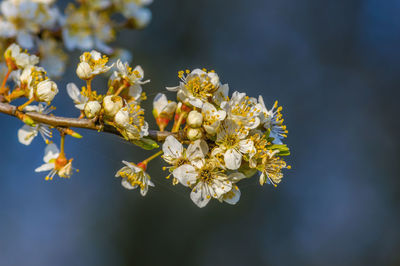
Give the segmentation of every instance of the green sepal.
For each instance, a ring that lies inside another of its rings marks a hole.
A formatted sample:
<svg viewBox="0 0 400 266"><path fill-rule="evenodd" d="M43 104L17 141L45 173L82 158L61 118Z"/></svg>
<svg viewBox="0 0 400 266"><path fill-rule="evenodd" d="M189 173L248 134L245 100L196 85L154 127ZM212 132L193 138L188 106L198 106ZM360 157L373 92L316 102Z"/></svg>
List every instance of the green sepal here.
<svg viewBox="0 0 400 266"><path fill-rule="evenodd" d="M286 144L274 144L270 146L267 148L273 150L277 150L280 151L276 154L279 156L289 156L290 154L290 150L287 146Z"/></svg>
<svg viewBox="0 0 400 266"><path fill-rule="evenodd" d="M156 141L153 140L149 138L143 138L139 140L130 141L134 144L146 150L152 150L158 148L159 148L159 146Z"/></svg>

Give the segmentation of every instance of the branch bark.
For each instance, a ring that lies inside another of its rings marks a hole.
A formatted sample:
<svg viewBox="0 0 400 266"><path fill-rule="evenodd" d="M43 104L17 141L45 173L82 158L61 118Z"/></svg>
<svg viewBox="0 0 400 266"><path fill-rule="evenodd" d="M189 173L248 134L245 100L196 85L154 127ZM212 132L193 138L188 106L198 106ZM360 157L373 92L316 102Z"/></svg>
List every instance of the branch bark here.
<svg viewBox="0 0 400 266"><path fill-rule="evenodd" d="M35 112L20 112L27 115L31 118L38 123L46 124L53 127L72 128L79 128L109 133L122 137L118 130L112 126L108 125L101 125L94 120L86 119L70 118L51 115L47 115ZM0 95L0 112L11 116L18 117L17 115L19 111L16 106L6 103L4 97ZM175 135L178 139L182 133L174 133L166 131L149 130L149 137L158 142L164 141L166 137L170 135Z"/></svg>

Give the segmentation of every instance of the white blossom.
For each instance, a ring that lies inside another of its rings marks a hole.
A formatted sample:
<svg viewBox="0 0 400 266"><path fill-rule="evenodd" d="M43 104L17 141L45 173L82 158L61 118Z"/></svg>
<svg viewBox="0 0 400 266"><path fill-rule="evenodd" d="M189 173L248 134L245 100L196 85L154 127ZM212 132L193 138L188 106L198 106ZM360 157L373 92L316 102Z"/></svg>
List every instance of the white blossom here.
<svg viewBox="0 0 400 266"><path fill-rule="evenodd" d="M273 143L276 144L282 144L282 143L281 139L285 138L288 132L285 125L283 125L283 121L281 112L282 108L277 106L278 104L276 101L273 106L269 111L266 107L262 96L259 96L259 102L261 106L261 110L262 110L260 114L261 124L265 129L269 129L270 131L269 137L274 138Z"/></svg>
<svg viewBox="0 0 400 266"><path fill-rule="evenodd" d="M52 134L49 128L46 124L38 123L34 126L30 126L25 124L23 127L18 130L18 138L19 142L25 145L30 145L34 138L40 133L41 136L46 143L49 143L48 138L52 138ZM47 106L45 106L39 103L37 106L26 106L23 111L31 112L35 112L43 114L48 114L52 111L51 108L47 108Z"/></svg>
<svg viewBox="0 0 400 266"><path fill-rule="evenodd" d="M178 74L181 79L180 85L176 87L167 87L167 90L176 91L178 99L187 105L193 106L201 109L204 103L210 101L218 90L221 84L220 83L219 77L216 73L212 71L208 72L198 69L196 69L188 73L186 77L182 71Z"/></svg>
<svg viewBox="0 0 400 266"><path fill-rule="evenodd" d="M226 112L222 110L217 110L215 106L214 105L209 103L205 103L203 106L202 110L202 114L204 118L203 127L208 134L212 136L216 134L220 126L222 121L226 118Z"/></svg>
<svg viewBox="0 0 400 266"><path fill-rule="evenodd" d="M124 188L131 190L140 187L140 192L142 196L146 195L148 191L148 187L150 186L154 187L153 183L150 179L150 177L140 165L136 165L136 164L125 161L121 161L126 165L122 168L116 173L115 177L121 177L122 179L121 183Z"/></svg>
<svg viewBox="0 0 400 266"><path fill-rule="evenodd" d="M43 160L45 163L39 167L35 169L35 172L42 172L47 171L49 172L46 177L45 179L48 180L52 180L57 173L60 177L65 178L69 178L72 174L72 159L70 160L66 160L65 158L65 162L61 164L57 162L57 158L59 160L60 152L57 146L53 143L50 144L45 147L45 154Z"/></svg>
<svg viewBox="0 0 400 266"><path fill-rule="evenodd" d="M261 106L255 98L250 98L244 93L240 93L236 91L233 94L231 99L222 103L221 104L221 108L226 111L228 118L236 122L238 125L243 126L249 129L254 129L258 127L260 123L260 118L258 117L261 111Z"/></svg>
<svg viewBox="0 0 400 266"><path fill-rule="evenodd" d="M80 56L80 62L78 65L76 72L78 76L82 79L86 80L90 80L91 79L97 75L104 73L111 69L112 65L108 66L106 65L109 59L105 56L103 56L98 52L94 50L93 49L90 53L86 52Z"/></svg>
<svg viewBox="0 0 400 266"><path fill-rule="evenodd" d="M223 124L219 129L217 133L216 144L219 144L212 152L214 156L221 154L223 155L225 164L226 167L231 170L236 170L241 166L243 155L249 155L254 152L254 144L252 140L248 136L249 131L244 128L239 126L231 120L225 120Z"/></svg>

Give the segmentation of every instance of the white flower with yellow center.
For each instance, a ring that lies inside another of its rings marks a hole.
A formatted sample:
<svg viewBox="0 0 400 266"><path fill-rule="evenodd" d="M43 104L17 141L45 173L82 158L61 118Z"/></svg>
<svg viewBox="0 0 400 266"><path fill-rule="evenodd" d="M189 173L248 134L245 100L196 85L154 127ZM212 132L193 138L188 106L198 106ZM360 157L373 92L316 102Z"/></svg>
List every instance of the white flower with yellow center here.
<svg viewBox="0 0 400 266"><path fill-rule="evenodd" d="M254 144L252 140L248 137L248 130L243 127L239 126L231 120L225 120L219 129L217 133L216 143L218 146L214 148L212 152L213 156L223 155L226 168L232 170L236 170L241 166L243 155L250 154L254 152Z"/></svg>
<svg viewBox="0 0 400 266"><path fill-rule="evenodd" d="M185 75L184 71L180 71L178 75L181 80L180 85L176 87L167 87L167 90L172 91L176 91L178 99L184 103L184 104L193 106L198 108L202 108L203 104L207 102L211 101L221 85L220 82L219 77L214 71L206 72L200 69L196 69L191 72L187 70Z"/></svg>
<svg viewBox="0 0 400 266"><path fill-rule="evenodd" d="M114 121L121 130L120 131L124 136L130 140L139 140L144 137L148 135L148 123L144 119L144 110L140 106L133 103L128 104L117 112L114 118Z"/></svg>
<svg viewBox="0 0 400 266"><path fill-rule="evenodd" d="M93 49L90 53L86 52L80 56L80 62L78 65L76 72L79 77L80 78L84 80L89 80L96 76L97 75L104 73L108 71L112 68L113 65L108 66L106 65L108 61L108 57L104 55L103 56L98 52L94 50Z"/></svg>
<svg viewBox="0 0 400 266"><path fill-rule="evenodd" d="M201 208L207 205L211 198L220 199L225 194L232 190L233 182L231 181L241 174L237 172L233 173L228 176L223 170L218 167L218 163L212 159L207 159L204 161L199 161L198 165L189 164L185 164L175 170L174 175L182 185L193 188L190 196L192 200L197 206Z"/></svg>
<svg viewBox="0 0 400 266"><path fill-rule="evenodd" d="M34 47L34 36L44 29L52 29L58 21L59 17L59 10L55 7L51 7L46 3L39 3L38 1L22 0L17 1L11 0L8 0L1 2L1 12L4 17L4 20L0 20L0 36L7 38L15 37L18 43L23 47L27 49L30 49Z"/></svg>
<svg viewBox="0 0 400 266"><path fill-rule="evenodd" d="M222 103L221 108L226 111L228 118L236 122L238 125L246 127L248 129L254 129L258 127L260 123L260 118L258 117L261 111L261 105L257 103L257 99L248 97L245 93L240 93L236 91L233 94L231 99Z"/></svg>
<svg viewBox="0 0 400 266"><path fill-rule="evenodd" d="M154 187L154 183L150 180L150 176L145 172L146 168L146 165L140 164L137 165L126 161L121 161L126 165L122 168L116 173L115 177L121 177L122 179L121 183L124 188L131 190L135 189L140 187L140 192L142 196L146 195L148 191L148 187L150 186Z"/></svg>
<svg viewBox="0 0 400 266"><path fill-rule="evenodd" d="M33 66L39 63L39 59L37 56L33 55L29 55L28 53L22 52L22 51L21 47L16 44L12 44L6 49L5 53L5 57L7 64L8 65L10 69L16 69L17 67L23 69L28 67Z"/></svg>
<svg viewBox="0 0 400 266"><path fill-rule="evenodd" d="M203 127L206 132L210 135L212 135L212 136L216 134L219 127L220 127L221 123L226 117L226 112L223 110L217 110L217 109L214 105L209 103L205 103L203 106L202 111L201 110L204 119L203 120Z"/></svg>
<svg viewBox="0 0 400 266"><path fill-rule="evenodd" d="M278 107L278 102L276 101L271 109L269 111L266 107L262 96L259 96L259 103L261 104L261 108L262 112L260 114L261 123L264 128L270 130L270 132L269 136L273 138L274 138L273 143L276 144L282 144L281 138L282 139L286 137L288 132L285 125L283 125L283 120L281 112L282 108L283 107Z"/></svg>
<svg viewBox="0 0 400 266"><path fill-rule="evenodd" d="M109 15L103 12L98 12L92 9L88 9L86 5L82 5L78 8L71 4L66 7L65 16L62 29L63 39L65 46L68 50L73 50L77 48L81 50L89 50L94 48L110 55L114 50L105 44L115 40L115 32Z"/></svg>
<svg viewBox="0 0 400 266"><path fill-rule="evenodd" d="M34 126L33 127L25 124L23 127L18 130L18 138L19 142L25 145L30 145L34 138L40 133L41 136L46 143L49 143L48 138L52 138L52 133L47 125L39 123ZM46 108L48 107L41 104L36 105L38 106L26 106L23 111L30 112L35 112L43 114L48 114L53 110L50 108Z"/></svg>
<svg viewBox="0 0 400 266"><path fill-rule="evenodd" d="M142 89L142 85L150 82L150 80L143 80L144 76L144 72L141 66L136 66L133 70L127 63L123 64L119 59L116 64L117 69L110 78L110 81L113 86L118 86L124 90L118 92L118 94L124 97L128 102L134 101L139 104L143 97ZM119 89L118 87L113 89L116 91Z"/></svg>
<svg viewBox="0 0 400 266"><path fill-rule="evenodd" d="M76 108L80 110L84 110L85 106L88 101L88 97L84 96L78 88L74 83L68 83L66 89L67 87L67 92L70 98L72 99L74 103Z"/></svg>
<svg viewBox="0 0 400 266"><path fill-rule="evenodd" d="M199 166L204 163L204 159L208 151L208 147L207 143L203 140L198 140L190 144L187 149L184 148L181 142L178 141L174 136L170 135L166 139L162 146L164 154L163 158L168 164L172 165L170 168L175 177L175 173L180 171L179 168L186 164L190 164Z"/></svg>
<svg viewBox="0 0 400 266"><path fill-rule="evenodd" d="M49 171L49 172L45 179L48 180L52 180L57 173L61 178L69 178L72 174L73 167L72 166L72 159L67 160L64 155L60 154L58 147L53 143L46 146L45 150L45 154L43 160L45 163L39 167L35 169L35 172L40 172Z"/></svg>
<svg viewBox="0 0 400 266"><path fill-rule="evenodd" d="M286 164L286 162L277 156L276 155L276 151L269 151L266 157L264 157L262 161L262 165L256 168L261 172L261 174L259 180L260 184L262 185L266 183L267 181L276 187L281 181L283 177L281 170L285 168L290 169L291 167Z"/></svg>

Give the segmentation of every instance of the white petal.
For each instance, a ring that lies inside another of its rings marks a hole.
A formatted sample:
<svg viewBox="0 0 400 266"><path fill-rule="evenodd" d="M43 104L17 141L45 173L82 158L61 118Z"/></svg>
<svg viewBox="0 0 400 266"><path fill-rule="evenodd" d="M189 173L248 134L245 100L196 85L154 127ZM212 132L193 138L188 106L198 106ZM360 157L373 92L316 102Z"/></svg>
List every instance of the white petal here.
<svg viewBox="0 0 400 266"><path fill-rule="evenodd" d="M231 191L227 193L223 196L223 200L227 203L233 205L234 205L239 201L241 194L240 190L235 186L234 186Z"/></svg>
<svg viewBox="0 0 400 266"><path fill-rule="evenodd" d="M239 168L241 164L242 158L242 154L237 151L234 149L230 149L228 150L227 150L224 156L224 159L226 167L231 170L235 170Z"/></svg>
<svg viewBox="0 0 400 266"><path fill-rule="evenodd" d="M80 91L77 86L73 83L68 83L66 89L67 87L67 92L70 98L75 102L80 103L80 99L81 95Z"/></svg>
<svg viewBox="0 0 400 266"><path fill-rule="evenodd" d="M245 153L251 153L254 149L254 144L252 140L246 139L244 140L242 140L239 142L240 152Z"/></svg>
<svg viewBox="0 0 400 266"><path fill-rule="evenodd" d="M162 93L158 93L154 99L153 102L153 109L157 110L158 114L162 113L161 112L165 107L168 103L168 101L166 95Z"/></svg>
<svg viewBox="0 0 400 266"><path fill-rule="evenodd" d="M53 169L54 169L55 166L54 163L46 163L35 169L35 172L38 172L49 171Z"/></svg>
<svg viewBox="0 0 400 266"><path fill-rule="evenodd" d="M178 179L182 185L183 185L187 187L195 183L198 175L195 169L192 165L185 164L175 169L173 172L174 177Z"/></svg>
<svg viewBox="0 0 400 266"><path fill-rule="evenodd" d="M202 208L206 206L210 200L211 198L207 185L206 186L203 182L199 182L194 188L191 193L190 196L190 197L195 204L199 207Z"/></svg>
<svg viewBox="0 0 400 266"><path fill-rule="evenodd" d="M43 159L47 164L50 160L55 159L59 156L59 150L57 146L53 143L47 145L45 149L45 154Z"/></svg>
<svg viewBox="0 0 400 266"><path fill-rule="evenodd" d="M144 187L140 189L140 193L143 197L144 196L147 194L148 190L148 186L146 184Z"/></svg>
<svg viewBox="0 0 400 266"><path fill-rule="evenodd" d="M235 173L231 173L228 177L228 178L231 182L235 183L247 177L242 173L240 172L233 172Z"/></svg>
<svg viewBox="0 0 400 266"><path fill-rule="evenodd" d="M173 136L171 135L167 137L163 145L163 147L164 157L173 159L181 157L183 153L183 145Z"/></svg>
<svg viewBox="0 0 400 266"><path fill-rule="evenodd" d="M165 88L169 91L175 91L173 92L179 91L177 90L181 87L180 86L177 86L173 87L167 87Z"/></svg>
<svg viewBox="0 0 400 266"><path fill-rule="evenodd" d="M232 189L232 183L229 181L225 180L221 180L215 179L213 183L212 181L211 187L213 191L214 194L212 196L215 198L219 198L224 194L228 192Z"/></svg>
<svg viewBox="0 0 400 266"><path fill-rule="evenodd" d="M195 142L189 145L186 152L187 156L187 158L191 161L197 159L201 159L205 158L205 155L208 154L209 149L207 143L203 140L196 140Z"/></svg>
<svg viewBox="0 0 400 266"><path fill-rule="evenodd" d="M38 134L38 130L34 127L28 126L29 125L24 125L23 127L18 130L18 138L19 142L25 145L30 145L32 141Z"/></svg>

